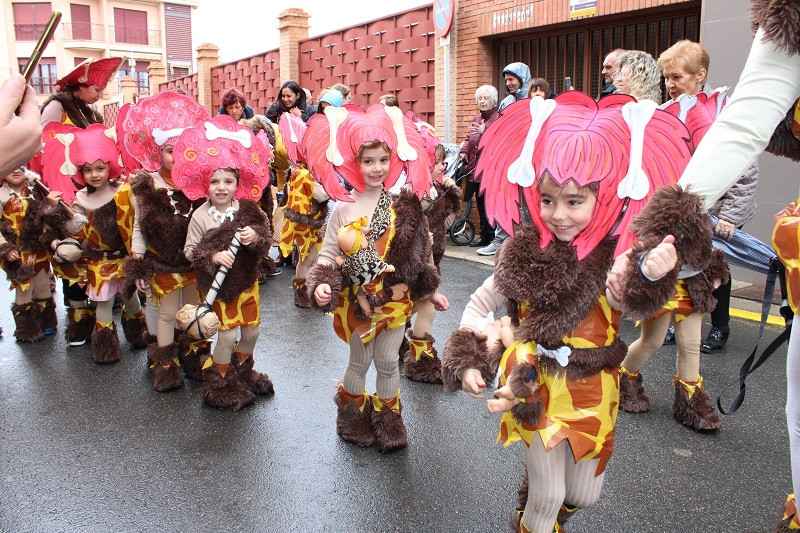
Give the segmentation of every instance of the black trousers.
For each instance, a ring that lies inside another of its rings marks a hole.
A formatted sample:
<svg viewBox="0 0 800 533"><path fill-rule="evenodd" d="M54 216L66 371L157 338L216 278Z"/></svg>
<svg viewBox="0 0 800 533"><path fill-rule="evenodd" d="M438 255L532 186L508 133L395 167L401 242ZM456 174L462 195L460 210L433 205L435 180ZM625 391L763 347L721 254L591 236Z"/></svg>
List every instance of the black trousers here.
<svg viewBox="0 0 800 533"><path fill-rule="evenodd" d="M480 231L481 241L487 244L494 239L494 230L488 221L485 210L485 200L484 196L479 194L480 183L467 180L464 193L464 200L465 202L471 199L475 195L477 202L476 200L480 223Z"/></svg>

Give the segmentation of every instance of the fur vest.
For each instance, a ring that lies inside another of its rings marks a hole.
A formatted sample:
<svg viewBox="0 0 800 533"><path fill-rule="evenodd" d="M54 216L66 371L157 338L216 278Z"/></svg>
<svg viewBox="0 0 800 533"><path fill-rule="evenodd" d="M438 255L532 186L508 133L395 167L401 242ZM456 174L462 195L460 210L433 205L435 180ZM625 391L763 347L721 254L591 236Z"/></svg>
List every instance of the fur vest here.
<svg viewBox="0 0 800 533"><path fill-rule="evenodd" d="M84 102L69 92L60 91L50 96L41 107L42 111L52 100L58 101L62 106L68 117L75 126L84 129L94 123L103 123L104 121L102 116L91 108Z"/></svg>
<svg viewBox="0 0 800 533"><path fill-rule="evenodd" d="M254 201L247 200L239 200L240 207L233 221L227 220L218 227L206 233L195 249L192 262L197 274L197 286L204 293L208 292L218 267L212 260L214 253L227 250L237 229L250 225L257 233L256 241L249 246L241 246L237 253L233 266L229 271L216 297L225 302L230 302L254 283L261 274L260 261L267 253L271 245L271 230L267 217Z"/></svg>
<svg viewBox="0 0 800 533"><path fill-rule="evenodd" d="M428 220L429 228L433 236L433 241L432 250L434 263L440 273L440 262L444 254L446 248L447 228L445 222L448 216L462 209L462 196L460 188L454 186L447 188L438 182L434 184L438 196L436 200L428 209L426 213Z"/></svg>
<svg viewBox="0 0 800 533"><path fill-rule="evenodd" d="M28 206L25 214L22 219L19 234L15 232L11 225L6 222L0 223L0 232L7 241L7 245L23 251L32 252L37 252L49 250L49 246L41 241L41 237L44 231L44 226L42 218L42 211L47 205L45 198L47 196L42 189L38 187L32 187L31 197L27 198ZM4 255L10 248L5 251L0 251L0 255Z"/></svg>

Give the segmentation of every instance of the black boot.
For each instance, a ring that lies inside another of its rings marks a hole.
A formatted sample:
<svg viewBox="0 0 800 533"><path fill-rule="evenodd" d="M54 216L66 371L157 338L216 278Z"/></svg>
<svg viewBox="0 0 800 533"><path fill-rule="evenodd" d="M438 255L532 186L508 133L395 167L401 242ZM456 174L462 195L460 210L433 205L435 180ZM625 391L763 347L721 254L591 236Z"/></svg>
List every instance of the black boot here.
<svg viewBox="0 0 800 533"><path fill-rule="evenodd" d="M703 353L715 353L721 351L724 347L727 341L730 331L729 327L722 328L712 327L705 341L701 344L700 351Z"/></svg>

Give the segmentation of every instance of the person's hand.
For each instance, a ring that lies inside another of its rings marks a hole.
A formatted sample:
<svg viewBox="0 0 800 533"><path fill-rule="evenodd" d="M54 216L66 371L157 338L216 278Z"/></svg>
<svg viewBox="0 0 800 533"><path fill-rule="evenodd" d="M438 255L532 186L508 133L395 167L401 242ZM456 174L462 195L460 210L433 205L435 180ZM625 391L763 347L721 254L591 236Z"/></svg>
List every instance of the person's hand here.
<svg viewBox="0 0 800 533"><path fill-rule="evenodd" d="M718 223L714 229L714 233L719 236L728 240L731 240L734 234L735 226L730 222L718 218Z"/></svg>
<svg viewBox="0 0 800 533"><path fill-rule="evenodd" d="M33 89L27 86L24 78L19 74L14 74L0 86L0 176L5 176L31 159L42 147L41 135L42 128L39 122L41 117Z"/></svg>
<svg viewBox="0 0 800 533"><path fill-rule="evenodd" d="M60 243L61 241L58 239L53 239L55 240L51 241L51 245L50 245L52 250L55 251L57 247Z"/></svg>
<svg viewBox="0 0 800 533"><path fill-rule="evenodd" d="M8 251L5 255L6 262L7 261L12 262L16 261L20 259L20 254L18 250L13 249Z"/></svg>
<svg viewBox="0 0 800 533"><path fill-rule="evenodd" d="M471 134L477 133L482 135L485 130L485 124L483 123L475 124L477 123L472 123L469 128L468 132Z"/></svg>
<svg viewBox="0 0 800 533"><path fill-rule="evenodd" d="M215 253L212 258L213 263L218 265L227 267L228 268L232 268L235 258L234 254L227 250Z"/></svg>
<svg viewBox="0 0 800 533"><path fill-rule="evenodd" d="M449 301L445 295L437 291L427 299L434 305L434 308L438 311L446 311L449 307Z"/></svg>
<svg viewBox="0 0 800 533"><path fill-rule="evenodd" d="M326 306L330 303L332 295L331 289L329 284L322 283L317 286L314 292L314 297L317 304L320 307Z"/></svg>
<svg viewBox="0 0 800 533"><path fill-rule="evenodd" d="M468 395L478 399L484 399L483 393L486 388L486 384L479 370L472 368L467 368L462 374L461 378L462 386L462 390L468 394Z"/></svg>
<svg viewBox="0 0 800 533"><path fill-rule="evenodd" d="M240 238L243 245L248 246L254 243L257 237L255 230L251 226L247 226L243 228L240 234Z"/></svg>
<svg viewBox="0 0 800 533"><path fill-rule="evenodd" d="M460 152L459 155L460 159L463 160L467 160L468 156L469 155L465 152Z"/></svg>
<svg viewBox="0 0 800 533"><path fill-rule="evenodd" d="M149 281L142 279L136 279L135 281L135 285L138 290L142 292L146 292L147 288L150 286Z"/></svg>
<svg viewBox="0 0 800 533"><path fill-rule="evenodd" d="M441 181L442 185L446 187L446 188L455 187L456 185L455 181L451 178L449 177L445 177L441 179Z"/></svg>
<svg viewBox="0 0 800 533"><path fill-rule="evenodd" d="M496 390L493 395L493 399L486 400L489 411L494 412L503 412L508 410L519 404L519 400L516 399L512 391L510 386L507 385Z"/></svg>
<svg viewBox="0 0 800 533"><path fill-rule="evenodd" d="M48 203L51 207L56 207L61 199L62 195L61 191L53 190L47 195L46 199Z"/></svg>
<svg viewBox="0 0 800 533"><path fill-rule="evenodd" d="M671 235L667 235L660 244L648 252L641 268L643 275L651 281L655 281L660 279L675 268L677 264L677 253L674 245L675 237Z"/></svg>
<svg viewBox="0 0 800 533"><path fill-rule="evenodd" d="M302 112L299 108L295 106L290 109L289 112L296 116L300 117L302 116Z"/></svg>
<svg viewBox="0 0 800 533"><path fill-rule="evenodd" d="M622 298L621 275L626 270L628 263L628 256L630 250L626 250L617 257L606 279L606 287L608 291L607 297L610 297L613 302L621 302Z"/></svg>

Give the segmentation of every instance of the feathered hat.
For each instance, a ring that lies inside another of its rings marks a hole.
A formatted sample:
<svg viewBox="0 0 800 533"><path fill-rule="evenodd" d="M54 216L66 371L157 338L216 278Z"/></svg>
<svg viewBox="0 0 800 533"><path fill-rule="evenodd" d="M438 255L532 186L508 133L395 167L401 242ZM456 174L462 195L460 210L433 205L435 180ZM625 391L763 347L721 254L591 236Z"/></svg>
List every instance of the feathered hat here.
<svg viewBox="0 0 800 533"><path fill-rule="evenodd" d="M251 128L240 125L228 115L218 115L212 119L185 130L173 145L174 166L172 172L172 180L191 201L206 196L211 177L216 170L227 168L237 169L239 173L239 180L235 198L260 199L270 179L268 167L271 159L271 150L253 132Z"/></svg>
<svg viewBox="0 0 800 533"><path fill-rule="evenodd" d="M120 148L141 164L143 168L151 172L159 170L162 165L161 149L165 145L173 145L184 130L205 122L211 118L208 110L190 97L169 89L143 99L118 116L117 127L120 134Z"/></svg>
<svg viewBox="0 0 800 533"><path fill-rule="evenodd" d="M71 86L80 84L93 85L103 89L118 70L123 60L121 56L99 59L89 58L79 64L75 69L65 76L56 81L55 85L62 87L65 86Z"/></svg>
<svg viewBox="0 0 800 533"><path fill-rule="evenodd" d="M626 230L630 219L639 212L658 186L676 184L690 157L687 128L673 115L656 109L656 104L649 100L637 102L631 96L611 95L597 102L589 96L577 91L568 91L553 99L534 98L521 100L507 107L493 125L482 135L476 172L481 178L481 190L486 196L485 205L488 218L496 220L510 235L520 222L519 209L523 198L540 233L542 248L556 239L541 219L538 183L547 173L560 187L572 179L580 187L597 184L597 200L592 221L571 243L577 250L579 259L583 259L603 239L611 233L619 238L615 256L629 248L634 237Z"/></svg>
<svg viewBox="0 0 800 533"><path fill-rule="evenodd" d="M317 114L309 120L307 130L303 139L303 147L311 172L323 186L328 196L336 200L353 201L348 192L339 182L339 175L356 190L363 193L365 186L356 155L363 144L375 141L384 142L391 150L389 174L383 185L388 189L395 183L401 172L405 169L413 192L421 198L431 187L431 178L424 143L412 121L403 115L399 108L375 104L366 110L356 105L348 104L342 107L327 107L323 115Z"/></svg>

